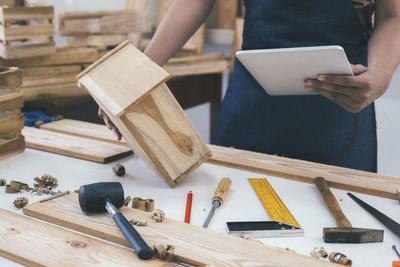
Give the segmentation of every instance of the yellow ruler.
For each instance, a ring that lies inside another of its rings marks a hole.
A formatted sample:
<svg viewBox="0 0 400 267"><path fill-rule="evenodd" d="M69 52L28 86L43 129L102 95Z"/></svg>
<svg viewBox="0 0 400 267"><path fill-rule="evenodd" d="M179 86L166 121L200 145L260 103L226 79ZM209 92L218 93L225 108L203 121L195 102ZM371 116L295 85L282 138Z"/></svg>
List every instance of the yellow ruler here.
<svg viewBox="0 0 400 267"><path fill-rule="evenodd" d="M302 227L298 223L285 205L269 183L265 178L248 178L249 181L261 202L268 213L271 219L272 220L284 223L293 226L300 228Z"/></svg>

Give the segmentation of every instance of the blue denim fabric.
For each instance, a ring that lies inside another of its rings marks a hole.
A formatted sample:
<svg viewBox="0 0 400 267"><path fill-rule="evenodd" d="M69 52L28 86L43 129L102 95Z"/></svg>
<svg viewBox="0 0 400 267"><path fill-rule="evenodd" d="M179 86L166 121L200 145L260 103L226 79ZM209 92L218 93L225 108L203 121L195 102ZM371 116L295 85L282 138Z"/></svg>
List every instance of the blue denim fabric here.
<svg viewBox="0 0 400 267"><path fill-rule="evenodd" d="M377 147L374 105L370 105L355 116L329 100L320 96L269 96L239 61L235 61L235 68L225 97L222 104L217 126L212 142L216 144L283 156L375 172L377 167L376 160ZM326 45L342 45L351 63L367 64L367 47L363 39L363 30L347 0L309 0L305 1L285 0L247 0L242 50L253 49Z"/></svg>

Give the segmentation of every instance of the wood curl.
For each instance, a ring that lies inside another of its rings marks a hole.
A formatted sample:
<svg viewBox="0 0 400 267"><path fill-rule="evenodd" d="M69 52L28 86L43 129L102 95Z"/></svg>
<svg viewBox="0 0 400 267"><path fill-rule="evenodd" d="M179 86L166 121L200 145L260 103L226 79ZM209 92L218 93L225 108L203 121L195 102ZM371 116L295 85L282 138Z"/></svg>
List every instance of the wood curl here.
<svg viewBox="0 0 400 267"><path fill-rule="evenodd" d="M332 262L347 266L351 267L352 265L352 261L349 259L343 254L339 252L333 252L329 254L329 260Z"/></svg>
<svg viewBox="0 0 400 267"><path fill-rule="evenodd" d="M163 245L154 245L153 248L154 253L154 257L158 258L162 260L170 261L174 259L174 246L170 245L165 246Z"/></svg>
<svg viewBox="0 0 400 267"><path fill-rule="evenodd" d="M156 209L152 211L152 213L151 218L155 220L158 224L158 222L162 222L164 219L165 215L163 211L159 209Z"/></svg>
<svg viewBox="0 0 400 267"><path fill-rule="evenodd" d="M13 203L16 208L19 209L25 207L28 203L29 202L27 198L25 197L18 197Z"/></svg>

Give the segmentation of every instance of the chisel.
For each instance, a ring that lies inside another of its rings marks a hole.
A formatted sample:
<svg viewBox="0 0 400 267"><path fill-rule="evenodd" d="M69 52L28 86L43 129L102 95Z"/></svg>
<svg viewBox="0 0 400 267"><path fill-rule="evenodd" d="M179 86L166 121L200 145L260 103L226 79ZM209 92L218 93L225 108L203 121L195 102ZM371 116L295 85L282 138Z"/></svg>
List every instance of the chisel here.
<svg viewBox="0 0 400 267"><path fill-rule="evenodd" d="M204 228L207 228L215 212L216 208L220 207L223 203L226 197L231 185L231 179L227 178L222 178L216 190L212 199L212 207L203 225Z"/></svg>
<svg viewBox="0 0 400 267"><path fill-rule="evenodd" d="M351 193L347 193L348 197L349 196L357 203L367 211L374 217L389 229L398 236L400 237L400 224L395 221L376 209L360 199Z"/></svg>

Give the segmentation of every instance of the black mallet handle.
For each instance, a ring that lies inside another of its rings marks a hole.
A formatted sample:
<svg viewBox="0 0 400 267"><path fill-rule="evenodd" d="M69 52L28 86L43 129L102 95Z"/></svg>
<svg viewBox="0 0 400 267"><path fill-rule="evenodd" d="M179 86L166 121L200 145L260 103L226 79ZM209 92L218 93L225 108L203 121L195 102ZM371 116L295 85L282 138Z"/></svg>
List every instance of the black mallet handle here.
<svg viewBox="0 0 400 267"><path fill-rule="evenodd" d="M107 210L111 213L114 220L123 234L127 240L131 245L140 259L145 260L151 259L153 256L153 251L146 243L137 231L133 227L123 215L123 214L118 211L111 203L111 202L107 200L106 205Z"/></svg>

